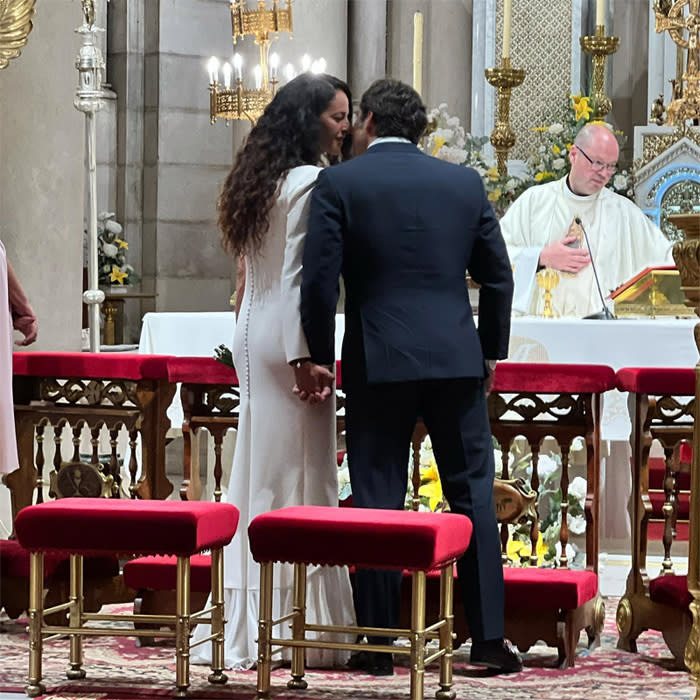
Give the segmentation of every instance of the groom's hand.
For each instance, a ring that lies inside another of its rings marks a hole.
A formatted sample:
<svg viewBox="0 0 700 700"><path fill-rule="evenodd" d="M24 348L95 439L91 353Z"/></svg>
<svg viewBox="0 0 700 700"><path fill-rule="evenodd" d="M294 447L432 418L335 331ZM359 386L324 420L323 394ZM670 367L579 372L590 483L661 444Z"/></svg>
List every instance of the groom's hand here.
<svg viewBox="0 0 700 700"><path fill-rule="evenodd" d="M309 400L312 404L326 400L333 393L334 375L327 367L313 363L311 360L305 360L294 364L294 369L296 385L294 391L302 401Z"/></svg>

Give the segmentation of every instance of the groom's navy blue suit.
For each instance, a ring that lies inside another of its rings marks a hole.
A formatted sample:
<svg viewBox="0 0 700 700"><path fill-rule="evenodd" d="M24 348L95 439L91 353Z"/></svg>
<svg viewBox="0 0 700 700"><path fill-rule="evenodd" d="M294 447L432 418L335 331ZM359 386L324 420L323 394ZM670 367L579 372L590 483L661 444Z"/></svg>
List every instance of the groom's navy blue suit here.
<svg viewBox="0 0 700 700"><path fill-rule="evenodd" d="M477 172L429 157L409 142L379 142L369 148L365 155L322 171L313 193L303 261L301 316L313 362L330 365L334 359L334 325L341 273L345 284L345 332L342 355L343 388L346 394L347 445L354 506L402 509L406 492L410 441L416 418L421 415L430 433L444 491L452 511L469 515L475 527L471 546L457 567L468 621L474 641L503 637L503 579L498 532L493 506L494 457L483 385L486 359L499 359L507 356L513 283L511 268L502 234ZM356 605L359 625L397 626L400 578L391 572L357 572ZM479 328L474 325L465 279L465 271L480 285Z"/></svg>

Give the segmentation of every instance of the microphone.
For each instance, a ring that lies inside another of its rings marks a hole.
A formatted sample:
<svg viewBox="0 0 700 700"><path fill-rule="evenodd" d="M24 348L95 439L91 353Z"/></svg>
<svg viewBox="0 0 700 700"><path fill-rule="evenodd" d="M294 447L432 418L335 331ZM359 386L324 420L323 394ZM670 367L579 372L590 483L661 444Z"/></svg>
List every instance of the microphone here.
<svg viewBox="0 0 700 700"><path fill-rule="evenodd" d="M591 261L591 264L598 292L602 305L602 311L585 316L582 318L589 320L613 320L616 318L607 306L604 299L601 288L589 240L585 229L580 218L577 215L574 220L582 230Z"/></svg>

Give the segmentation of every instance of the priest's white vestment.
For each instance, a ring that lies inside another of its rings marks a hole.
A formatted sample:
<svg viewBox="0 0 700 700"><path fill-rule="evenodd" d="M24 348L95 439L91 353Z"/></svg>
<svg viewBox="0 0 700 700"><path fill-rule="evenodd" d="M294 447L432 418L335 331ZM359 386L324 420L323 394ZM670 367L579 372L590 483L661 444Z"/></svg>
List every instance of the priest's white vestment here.
<svg viewBox="0 0 700 700"><path fill-rule="evenodd" d="M604 297L646 267L673 263L671 252L672 244L661 231L634 203L606 188L593 195L581 196L574 194L567 185L566 179L530 187L512 204L500 222L513 268L515 286L513 313L541 315L544 307L544 292L537 284L536 275L540 253L544 247L565 237L575 217L579 217L587 233ZM588 265L577 274L559 273L560 279L552 294L552 307L555 315L581 317L601 310L602 304L597 290L592 266Z"/></svg>

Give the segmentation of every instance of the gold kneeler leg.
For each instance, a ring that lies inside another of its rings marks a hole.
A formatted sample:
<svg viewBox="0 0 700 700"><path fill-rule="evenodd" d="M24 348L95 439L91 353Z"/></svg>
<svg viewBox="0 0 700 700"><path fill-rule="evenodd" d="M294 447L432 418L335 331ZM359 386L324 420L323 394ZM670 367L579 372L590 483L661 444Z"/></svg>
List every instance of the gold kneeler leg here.
<svg viewBox="0 0 700 700"><path fill-rule="evenodd" d="M41 683L42 675L42 638L41 629L43 622L43 590L44 568L44 552L30 552L30 560L29 621L29 671L25 691L28 697L37 697L44 694L46 690L45 686Z"/></svg>

